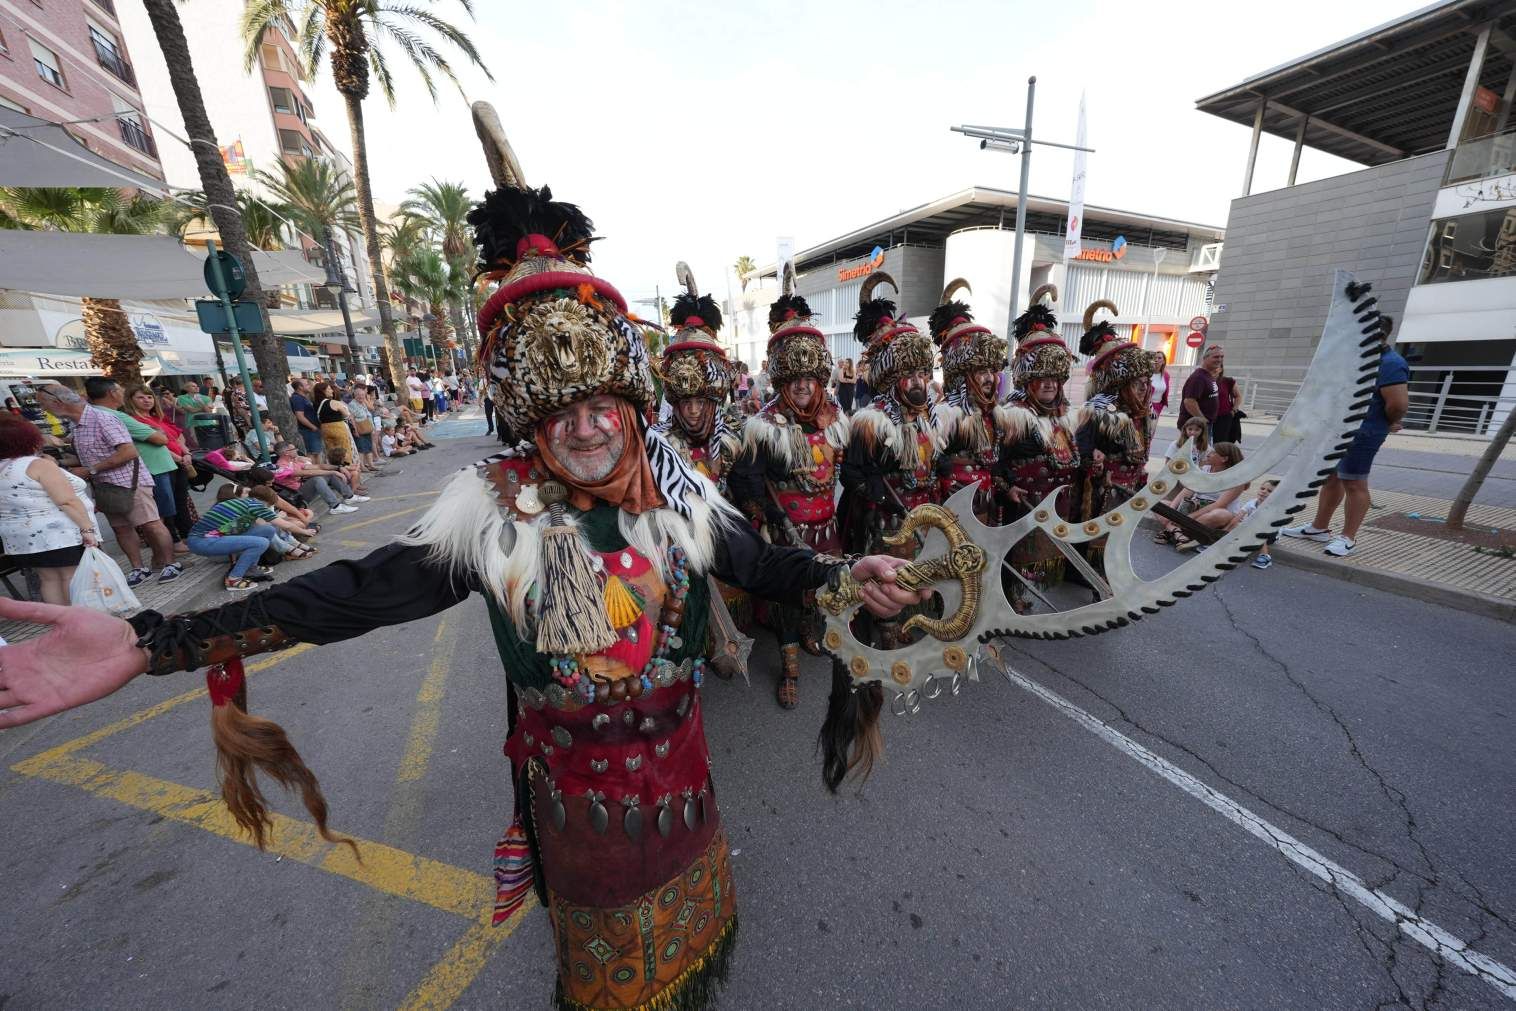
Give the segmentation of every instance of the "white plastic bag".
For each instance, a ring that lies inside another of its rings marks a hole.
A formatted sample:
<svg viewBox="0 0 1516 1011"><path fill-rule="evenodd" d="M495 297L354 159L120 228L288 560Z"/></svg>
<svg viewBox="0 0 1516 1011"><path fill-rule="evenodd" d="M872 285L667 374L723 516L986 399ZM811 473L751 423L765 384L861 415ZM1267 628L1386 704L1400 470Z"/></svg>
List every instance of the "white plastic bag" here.
<svg viewBox="0 0 1516 1011"><path fill-rule="evenodd" d="M134 613L141 608L140 602L126 581L124 573L111 557L98 547L87 547L70 582L70 600L73 605L89 607L110 614L123 616Z"/></svg>

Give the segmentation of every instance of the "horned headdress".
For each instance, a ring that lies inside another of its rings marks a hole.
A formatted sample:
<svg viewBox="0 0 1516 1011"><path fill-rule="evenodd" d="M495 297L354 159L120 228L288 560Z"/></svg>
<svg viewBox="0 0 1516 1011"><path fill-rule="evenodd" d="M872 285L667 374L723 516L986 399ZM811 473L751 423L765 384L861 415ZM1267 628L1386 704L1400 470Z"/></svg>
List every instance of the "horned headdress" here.
<svg viewBox="0 0 1516 1011"><path fill-rule="evenodd" d="M956 278L945 287L939 305L929 316L929 332L940 351L945 390L951 391L971 373L985 369L997 372L1004 370L1007 363L1007 342L983 325L975 322L970 308L965 302L953 300L959 290L972 294L969 282L963 278Z"/></svg>
<svg viewBox="0 0 1516 1011"><path fill-rule="evenodd" d="M824 385L829 381L833 363L832 357L827 348L824 334L812 324L813 313L804 298L795 293L796 279L792 266L786 263L782 269L780 297L770 306L768 324L771 335L767 348L770 380L776 389L792 379L811 377Z"/></svg>
<svg viewBox="0 0 1516 1011"><path fill-rule="evenodd" d="M684 290L674 300L670 316L674 334L658 365L658 372L663 381L665 398L669 403L695 397L721 402L731 389L732 367L716 337L722 325L722 313L711 295L701 295L688 265L682 261L676 264L676 277Z"/></svg>
<svg viewBox="0 0 1516 1011"><path fill-rule="evenodd" d="M859 289L859 309L855 316L854 335L863 344L869 385L877 392L887 391L901 374L918 369L932 370L935 356L931 341L902 317L896 317L897 305L892 299L871 297L879 284L888 284L898 292L899 286L890 275L881 270L871 274Z"/></svg>
<svg viewBox="0 0 1516 1011"><path fill-rule="evenodd" d="M1034 292L1027 310L1017 317L1013 325L1017 344L1013 369L1016 386L1022 390L1035 379L1052 378L1063 384L1069 378L1073 354L1058 334L1057 318L1051 307L1058 298L1057 287L1045 283Z"/></svg>

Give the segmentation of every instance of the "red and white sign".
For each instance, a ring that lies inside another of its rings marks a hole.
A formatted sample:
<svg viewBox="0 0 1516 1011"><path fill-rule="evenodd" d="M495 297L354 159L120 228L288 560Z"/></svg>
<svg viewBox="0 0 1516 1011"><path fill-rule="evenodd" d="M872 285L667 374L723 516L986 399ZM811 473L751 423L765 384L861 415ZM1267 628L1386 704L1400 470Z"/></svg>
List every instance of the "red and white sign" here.
<svg viewBox="0 0 1516 1011"><path fill-rule="evenodd" d="M1203 331L1193 330L1186 335L1186 343L1188 347L1198 349L1204 344L1206 335Z"/></svg>
<svg viewBox="0 0 1516 1011"><path fill-rule="evenodd" d="M1208 319L1204 316L1196 316L1191 319L1189 323L1190 330L1199 332L1203 334L1208 331Z"/></svg>

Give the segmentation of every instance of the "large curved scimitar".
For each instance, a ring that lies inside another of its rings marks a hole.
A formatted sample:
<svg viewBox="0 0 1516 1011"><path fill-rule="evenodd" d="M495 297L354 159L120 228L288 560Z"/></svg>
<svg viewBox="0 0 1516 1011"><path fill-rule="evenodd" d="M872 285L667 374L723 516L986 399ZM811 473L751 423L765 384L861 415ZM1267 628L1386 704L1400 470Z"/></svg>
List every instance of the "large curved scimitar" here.
<svg viewBox="0 0 1516 1011"><path fill-rule="evenodd" d="M958 491L945 504L918 507L905 521L926 532L918 559L901 570L912 587L925 574L942 597L944 619L913 619L905 626L926 630L928 635L899 649L884 650L865 645L854 636L849 624L861 601L848 600L827 610L826 646L841 658L856 682L881 681L913 700L939 693L938 677L974 673L974 652L998 637L1066 638L1094 634L1132 623L1204 588L1243 561L1294 515L1331 472L1364 415L1372 390L1382 343L1374 301L1349 273L1337 270L1323 334L1301 388L1270 437L1242 463L1216 475L1192 470L1185 459L1171 460L1128 501L1107 513L1075 523L1058 516L1055 491L1014 523L991 528L974 517L972 484ZM1278 488L1254 513L1204 551L1157 578L1145 581L1134 571L1130 547L1142 518L1180 486L1215 493L1270 473L1281 474ZM1105 537L1104 568L1112 593L1107 598L1061 612L1018 614L1007 598L998 572L1014 545L1035 530L1072 546ZM982 562L967 566L965 546L979 548ZM972 566L978 579L965 578Z"/></svg>

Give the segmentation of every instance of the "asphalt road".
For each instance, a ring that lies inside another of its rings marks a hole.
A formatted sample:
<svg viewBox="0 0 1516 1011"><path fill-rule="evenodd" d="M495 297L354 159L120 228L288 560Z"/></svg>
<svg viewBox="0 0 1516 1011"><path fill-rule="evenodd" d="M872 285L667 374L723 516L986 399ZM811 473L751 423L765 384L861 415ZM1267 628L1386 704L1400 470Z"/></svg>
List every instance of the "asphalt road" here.
<svg viewBox="0 0 1516 1011"><path fill-rule="evenodd" d="M723 1008L1334 1008L1511 1006L1487 977L1516 961L1516 714L1511 626L1277 566L1266 573L1243 568L1194 598L1125 630L1073 642L1024 644L1009 659L1033 690L994 675L907 718L885 717L886 760L868 783L833 798L822 789L813 740L824 710L823 663L810 661L798 712L781 712L771 698L772 643L760 638L753 687L710 681L704 698L721 808L733 848L742 933ZM472 601L442 615L281 659L251 677L252 710L283 722L323 782L336 828L365 841L362 867L288 822L267 855L232 837L207 793L214 781L204 698L174 704L196 678L141 679L91 708L0 736L1 1008L545 1008L553 985L552 942L538 908L507 929L484 929L492 848L511 807L503 757L504 690L483 607ZM357 515L330 518L320 561L364 553L404 528L448 470L488 451L466 423L450 423L458 438L404 466ZM1444 961L1354 897L1378 890L1498 964ZM1286 835L1348 876L1331 886L1265 840ZM1227 799L1260 818L1251 834L1226 816ZM1180 787L1186 774L1213 791L1207 804ZM278 810L303 819L299 805L278 796Z"/></svg>

